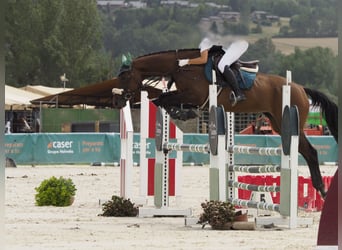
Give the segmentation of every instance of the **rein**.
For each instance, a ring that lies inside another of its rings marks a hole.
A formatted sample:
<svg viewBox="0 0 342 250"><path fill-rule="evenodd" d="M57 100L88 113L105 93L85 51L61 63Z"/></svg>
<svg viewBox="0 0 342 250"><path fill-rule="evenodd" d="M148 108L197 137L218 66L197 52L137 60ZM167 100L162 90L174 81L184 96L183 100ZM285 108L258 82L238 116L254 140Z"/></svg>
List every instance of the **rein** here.
<svg viewBox="0 0 342 250"><path fill-rule="evenodd" d="M150 78L149 78L145 80L147 82L143 83L142 82L142 86L150 86L154 87L157 86L157 85L161 79L161 77L152 77Z"/></svg>

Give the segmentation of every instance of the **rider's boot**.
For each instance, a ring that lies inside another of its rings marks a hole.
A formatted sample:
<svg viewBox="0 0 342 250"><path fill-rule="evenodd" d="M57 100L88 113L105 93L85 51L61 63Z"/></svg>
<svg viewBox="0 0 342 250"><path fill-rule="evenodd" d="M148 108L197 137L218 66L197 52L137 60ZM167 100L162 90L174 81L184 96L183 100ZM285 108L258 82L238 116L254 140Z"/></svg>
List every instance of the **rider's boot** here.
<svg viewBox="0 0 342 250"><path fill-rule="evenodd" d="M238 83L233 72L230 68L229 66L225 66L224 70L223 75L225 79L230 86L234 93L233 97L231 97L231 101L233 102L233 107L237 102L241 101L246 100L246 98L244 94L240 89L238 86Z"/></svg>

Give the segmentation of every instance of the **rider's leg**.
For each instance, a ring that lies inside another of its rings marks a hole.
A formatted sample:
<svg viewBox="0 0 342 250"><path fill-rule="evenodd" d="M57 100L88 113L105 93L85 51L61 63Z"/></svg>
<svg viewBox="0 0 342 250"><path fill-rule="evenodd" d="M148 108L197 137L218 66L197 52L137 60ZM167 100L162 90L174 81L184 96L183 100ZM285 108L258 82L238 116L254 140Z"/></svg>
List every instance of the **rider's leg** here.
<svg viewBox="0 0 342 250"><path fill-rule="evenodd" d="M230 68L229 66L225 66L223 74L224 77L227 82L228 83L235 94L235 99L231 101L237 102L241 101L246 100L246 98L245 96L238 86L238 83L233 72Z"/></svg>
<svg viewBox="0 0 342 250"><path fill-rule="evenodd" d="M220 71L223 75L228 84L230 85L232 89L235 94L234 102L234 106L237 102L247 99L246 98L243 93L240 89L234 74L230 68L231 63L232 64L239 59L242 54L246 51L248 47L248 43L245 41L235 41L237 42L233 42L225 52L225 53L220 60L218 64L218 67Z"/></svg>
<svg viewBox="0 0 342 250"><path fill-rule="evenodd" d="M242 40L243 41L236 41L231 44L225 51L225 53L220 60L218 64L218 67L221 73L225 72L224 71L225 66L229 66L231 65L240 58L242 54L244 54L248 47L248 43L247 42Z"/></svg>

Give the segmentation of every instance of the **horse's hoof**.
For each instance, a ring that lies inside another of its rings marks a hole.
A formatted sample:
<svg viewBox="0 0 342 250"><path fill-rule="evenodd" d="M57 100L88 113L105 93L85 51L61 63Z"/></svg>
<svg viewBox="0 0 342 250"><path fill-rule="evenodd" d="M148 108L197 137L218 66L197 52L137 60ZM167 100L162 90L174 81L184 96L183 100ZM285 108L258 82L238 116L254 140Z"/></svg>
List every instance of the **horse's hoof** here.
<svg viewBox="0 0 342 250"><path fill-rule="evenodd" d="M187 113L188 120L189 119L193 119L199 117L199 115L196 111L192 110L189 110Z"/></svg>
<svg viewBox="0 0 342 250"><path fill-rule="evenodd" d="M327 199L326 198L327 193L326 192L321 190L320 192L319 192L321 197L322 197L323 200Z"/></svg>
<svg viewBox="0 0 342 250"><path fill-rule="evenodd" d="M195 118L199 116L194 110L185 110L176 108L172 108L166 111L168 112L168 113L172 119L176 120L187 121L187 120Z"/></svg>
<svg viewBox="0 0 342 250"><path fill-rule="evenodd" d="M184 111L186 110L182 110L181 112L180 110L179 120L185 121L196 118L197 116L198 118L198 114L194 111L192 110Z"/></svg>
<svg viewBox="0 0 342 250"><path fill-rule="evenodd" d="M179 110L172 110L174 109L170 110L169 115L170 115L172 119L174 119L178 120L181 115Z"/></svg>
<svg viewBox="0 0 342 250"><path fill-rule="evenodd" d="M316 188L317 191L320 195L323 200L325 200L327 193L327 192L324 187L324 184L322 184L318 187L320 188Z"/></svg>
<svg viewBox="0 0 342 250"><path fill-rule="evenodd" d="M152 102L155 106L159 107L160 106L160 102L159 98L155 98L157 99L152 100Z"/></svg>
<svg viewBox="0 0 342 250"><path fill-rule="evenodd" d="M183 116L184 116L181 111L181 110L174 108L172 108L168 111L167 111L172 119L176 120L180 120L182 117Z"/></svg>
<svg viewBox="0 0 342 250"><path fill-rule="evenodd" d="M182 113L178 118L178 120L185 121L189 120L188 119L186 114L184 113Z"/></svg>

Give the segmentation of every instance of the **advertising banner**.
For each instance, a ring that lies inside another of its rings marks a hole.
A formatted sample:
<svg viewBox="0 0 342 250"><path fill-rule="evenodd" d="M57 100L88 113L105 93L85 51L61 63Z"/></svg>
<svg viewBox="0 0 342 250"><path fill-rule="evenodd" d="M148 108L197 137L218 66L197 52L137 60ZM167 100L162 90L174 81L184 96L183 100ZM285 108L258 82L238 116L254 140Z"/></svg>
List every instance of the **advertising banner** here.
<svg viewBox="0 0 342 250"><path fill-rule="evenodd" d="M115 133L41 133L39 134L13 134L5 136L5 143L6 157L12 158L18 164L49 164L72 163L112 162L117 161L120 157L120 141L119 134Z"/></svg>
<svg viewBox="0 0 342 250"><path fill-rule="evenodd" d="M33 133L29 134L5 134L5 151L6 157L12 158L17 164L87 164L95 162L103 162L107 163L120 162L120 138L119 133ZM337 162L338 156L338 150L337 145L332 136L309 136L309 140L317 150L320 164L327 162ZM281 138L277 136L251 135L235 135L235 145L243 145L255 147L281 147ZM280 164L280 158L275 156L264 156L235 154L235 164L247 165L250 164ZM204 153L183 152L183 163L199 165L209 164L210 153ZM186 144L208 144L208 134L184 134L183 141ZM140 134L135 132L133 146L133 162L139 165L140 153ZM154 139L147 139L146 158L155 158L155 144ZM306 164L303 158L300 154L299 159L300 166ZM173 158L176 157L176 152L172 152L169 157Z"/></svg>

